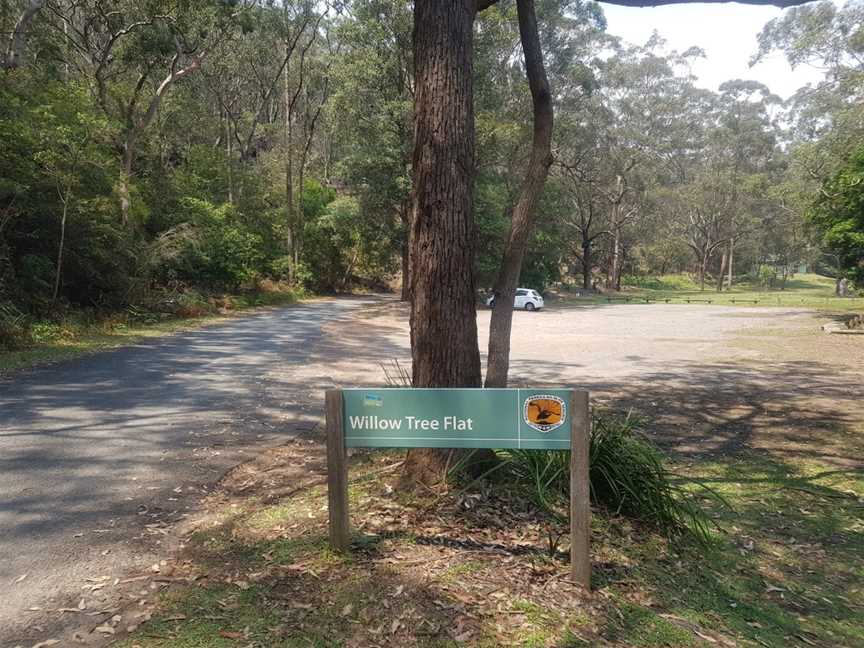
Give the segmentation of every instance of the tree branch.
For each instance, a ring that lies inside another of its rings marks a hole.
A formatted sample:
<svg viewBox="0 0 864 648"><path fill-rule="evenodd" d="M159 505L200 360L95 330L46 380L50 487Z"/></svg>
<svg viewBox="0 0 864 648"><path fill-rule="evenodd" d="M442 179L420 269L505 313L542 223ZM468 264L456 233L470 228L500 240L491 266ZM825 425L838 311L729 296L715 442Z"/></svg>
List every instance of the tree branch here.
<svg viewBox="0 0 864 648"><path fill-rule="evenodd" d="M200 68L202 62L207 53L205 49L199 54L193 56L191 62L183 68L176 69L176 65L178 56L172 57L171 70L160 84L155 94L151 100L146 112L137 126L138 129L142 130L150 124L155 116L163 97L170 87L177 81L187 76Z"/></svg>

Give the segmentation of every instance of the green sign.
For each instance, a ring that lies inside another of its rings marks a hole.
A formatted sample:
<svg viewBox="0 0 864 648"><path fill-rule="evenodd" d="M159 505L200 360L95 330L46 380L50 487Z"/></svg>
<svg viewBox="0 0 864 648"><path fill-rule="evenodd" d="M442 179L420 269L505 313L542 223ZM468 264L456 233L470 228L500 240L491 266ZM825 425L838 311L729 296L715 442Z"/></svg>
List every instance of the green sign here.
<svg viewBox="0 0 864 648"><path fill-rule="evenodd" d="M392 389L343 389L343 427L346 447L450 448L553 449L569 449L571 444L571 389L421 389L396 388Z"/></svg>

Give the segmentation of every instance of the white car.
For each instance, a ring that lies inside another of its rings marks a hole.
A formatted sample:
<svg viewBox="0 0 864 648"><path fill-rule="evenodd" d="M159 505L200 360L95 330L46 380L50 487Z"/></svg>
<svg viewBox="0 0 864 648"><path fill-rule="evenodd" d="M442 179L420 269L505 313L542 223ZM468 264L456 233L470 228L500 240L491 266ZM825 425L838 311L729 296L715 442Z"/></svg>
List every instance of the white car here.
<svg viewBox="0 0 864 648"><path fill-rule="evenodd" d="M514 299L514 308L532 311L538 310L544 307L544 299L538 292L532 289L522 288L517 288ZM494 295L487 299L487 304L490 308L494 308L495 299Z"/></svg>

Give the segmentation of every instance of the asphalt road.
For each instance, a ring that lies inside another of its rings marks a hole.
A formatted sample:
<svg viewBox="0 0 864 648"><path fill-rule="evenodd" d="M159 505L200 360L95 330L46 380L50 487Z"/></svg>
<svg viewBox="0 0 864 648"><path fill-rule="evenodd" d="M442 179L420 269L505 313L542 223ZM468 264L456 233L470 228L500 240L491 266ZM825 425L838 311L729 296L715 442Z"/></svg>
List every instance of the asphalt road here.
<svg viewBox="0 0 864 648"><path fill-rule="evenodd" d="M160 553L164 525L178 521L212 481L258 446L281 442L317 421L322 404L310 398L301 381L290 380L292 366L301 370L322 338L322 327L350 316L370 300L341 298L270 311L222 324L23 373L0 383L0 646L30 645L75 622L76 613L58 614L57 609L77 606L83 598L88 611L98 607L98 595L119 577L146 566Z"/></svg>

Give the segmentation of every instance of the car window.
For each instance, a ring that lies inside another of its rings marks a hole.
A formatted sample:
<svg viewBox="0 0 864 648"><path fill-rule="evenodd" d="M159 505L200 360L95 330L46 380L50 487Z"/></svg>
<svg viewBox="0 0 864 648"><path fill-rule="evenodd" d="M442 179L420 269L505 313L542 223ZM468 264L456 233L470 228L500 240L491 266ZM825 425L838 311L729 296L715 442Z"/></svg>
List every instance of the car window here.
<svg viewBox="0 0 864 648"><path fill-rule="evenodd" d="M523 296L527 295L527 291L525 290L517 290L516 292L516 296Z"/></svg>

